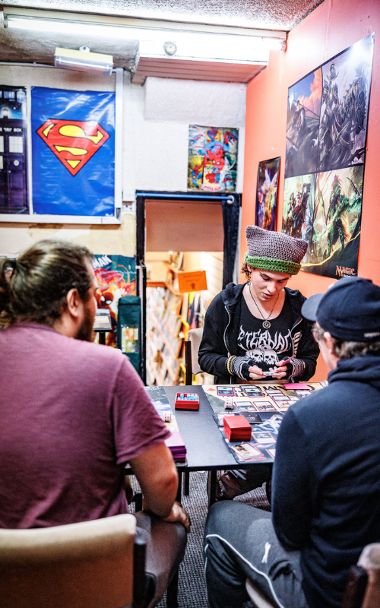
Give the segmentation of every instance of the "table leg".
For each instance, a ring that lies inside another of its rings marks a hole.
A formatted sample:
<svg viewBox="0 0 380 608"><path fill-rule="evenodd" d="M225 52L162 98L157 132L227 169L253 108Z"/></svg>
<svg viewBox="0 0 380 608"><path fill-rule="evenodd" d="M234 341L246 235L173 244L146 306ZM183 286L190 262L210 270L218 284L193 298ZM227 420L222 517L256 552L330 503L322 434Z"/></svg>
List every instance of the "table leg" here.
<svg viewBox="0 0 380 608"><path fill-rule="evenodd" d="M181 502L182 492L182 472L180 468L180 467L177 468L178 474L178 486L176 500L179 502Z"/></svg>
<svg viewBox="0 0 380 608"><path fill-rule="evenodd" d="M216 497L217 470L211 470L208 474L208 508L210 508L215 501Z"/></svg>
<svg viewBox="0 0 380 608"><path fill-rule="evenodd" d="M177 570L172 579L167 589L167 608L178 608L178 570Z"/></svg>
<svg viewBox="0 0 380 608"><path fill-rule="evenodd" d="M187 471L184 472L184 477L183 492L185 496L188 496L189 494L189 472Z"/></svg>

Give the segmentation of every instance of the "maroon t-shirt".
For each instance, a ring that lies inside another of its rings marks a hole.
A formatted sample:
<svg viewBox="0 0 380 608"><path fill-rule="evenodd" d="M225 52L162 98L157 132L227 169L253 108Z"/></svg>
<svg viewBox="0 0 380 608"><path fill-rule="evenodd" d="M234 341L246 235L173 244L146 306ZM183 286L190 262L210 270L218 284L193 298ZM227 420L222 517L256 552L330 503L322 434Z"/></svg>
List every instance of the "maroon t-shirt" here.
<svg viewBox="0 0 380 608"><path fill-rule="evenodd" d="M166 439L170 434L156 412L138 376L126 356L112 348L69 338L46 326L35 323L21 323L0 332L0 528L19 528L42 527L85 521L128 512L123 486L124 480L123 464Z"/></svg>

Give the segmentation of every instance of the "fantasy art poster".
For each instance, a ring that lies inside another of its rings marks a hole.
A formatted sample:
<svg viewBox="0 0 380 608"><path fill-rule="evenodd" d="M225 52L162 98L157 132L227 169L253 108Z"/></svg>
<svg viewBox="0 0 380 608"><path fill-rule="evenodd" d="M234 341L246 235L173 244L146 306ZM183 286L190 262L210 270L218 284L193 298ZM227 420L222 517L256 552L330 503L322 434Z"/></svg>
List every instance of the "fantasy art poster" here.
<svg viewBox="0 0 380 608"><path fill-rule="evenodd" d="M307 254L303 261L302 270L334 278L357 275L357 266L361 220L365 157L374 38L371 34L328 61L291 87L288 92L287 132L283 215L282 230L288 234L306 239L309 246Z"/></svg>
<svg viewBox="0 0 380 608"><path fill-rule="evenodd" d="M188 190L203 190L215 192L222 191L236 191L238 143L238 129L206 127L194 125L189 125L188 178Z"/></svg>
<svg viewBox="0 0 380 608"><path fill-rule="evenodd" d="M273 159L259 162L256 199L256 215L255 224L260 227L267 230L275 230L276 212L277 207L278 187L280 163L280 156Z"/></svg>
<svg viewBox="0 0 380 608"><path fill-rule="evenodd" d="M136 280L135 259L132 257L128 257L120 255L94 255L93 262L94 271L98 287L96 296L98 309L106 309L110 311L111 317L112 330L106 334L106 343L107 345L116 347L116 339L118 302L120 298L127 295L132 296L136 295Z"/></svg>

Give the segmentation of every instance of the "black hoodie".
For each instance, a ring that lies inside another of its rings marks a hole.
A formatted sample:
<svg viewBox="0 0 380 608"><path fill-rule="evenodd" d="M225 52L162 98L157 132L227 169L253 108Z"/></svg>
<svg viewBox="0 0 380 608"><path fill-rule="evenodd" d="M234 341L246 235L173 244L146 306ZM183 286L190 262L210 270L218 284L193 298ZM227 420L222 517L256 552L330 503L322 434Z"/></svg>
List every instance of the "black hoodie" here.
<svg viewBox="0 0 380 608"><path fill-rule="evenodd" d="M300 550L304 592L310 608L337 608L341 605L350 565L356 564L364 545L380 541L380 354L363 356L339 361L336 369L329 373L329 385L294 404L285 415L278 434L272 486L272 512L274 526L280 541L287 547Z"/></svg>
<svg viewBox="0 0 380 608"><path fill-rule="evenodd" d="M236 382L236 378L231 376L227 371L227 358L232 355L238 355L239 315L234 312L239 312L244 284L237 284L231 283L213 299L206 313L201 344L199 350L199 365L202 370L216 377L215 382L221 384ZM319 352L319 348L311 333L311 324L301 317L301 307L306 298L297 290L291 290L285 287L285 293L293 311L292 326L292 334L293 352L297 359L303 360L305 364L304 372L295 381L309 380L315 372L316 362Z"/></svg>

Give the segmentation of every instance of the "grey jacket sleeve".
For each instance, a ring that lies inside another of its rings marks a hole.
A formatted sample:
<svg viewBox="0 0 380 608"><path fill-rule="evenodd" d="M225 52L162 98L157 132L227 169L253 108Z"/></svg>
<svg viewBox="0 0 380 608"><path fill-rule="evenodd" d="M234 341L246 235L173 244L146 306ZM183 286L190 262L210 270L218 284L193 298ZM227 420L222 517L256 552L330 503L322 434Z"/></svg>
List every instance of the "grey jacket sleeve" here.
<svg viewBox="0 0 380 608"><path fill-rule="evenodd" d="M305 435L291 409L286 414L281 424L276 446L276 454L273 472L272 491L272 520L277 535L281 543L291 549L301 549L309 543L310 525L312 514L312 472L308 455L308 449Z"/></svg>

